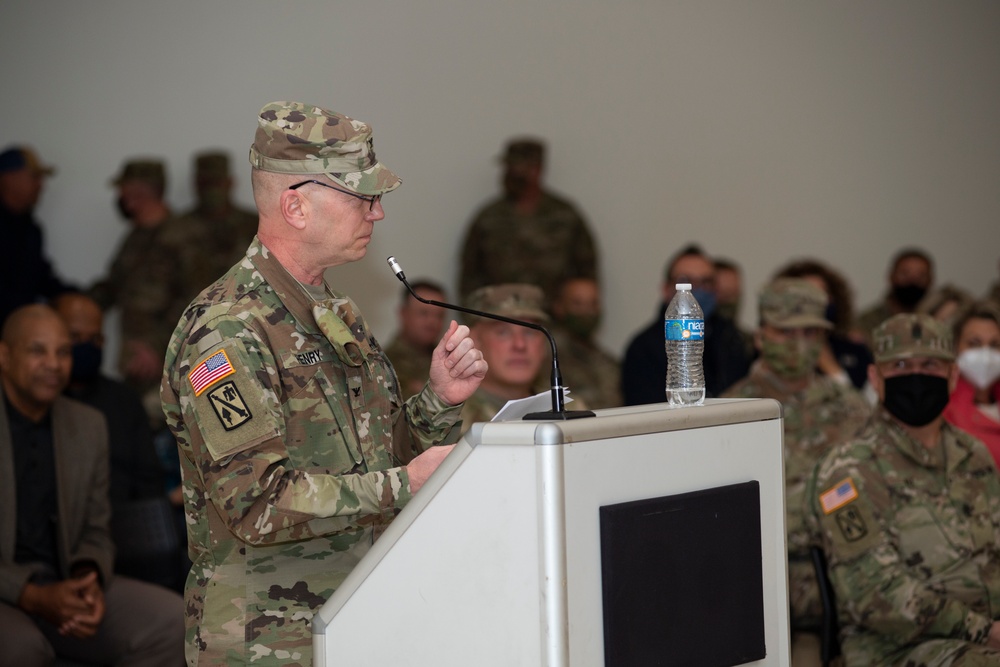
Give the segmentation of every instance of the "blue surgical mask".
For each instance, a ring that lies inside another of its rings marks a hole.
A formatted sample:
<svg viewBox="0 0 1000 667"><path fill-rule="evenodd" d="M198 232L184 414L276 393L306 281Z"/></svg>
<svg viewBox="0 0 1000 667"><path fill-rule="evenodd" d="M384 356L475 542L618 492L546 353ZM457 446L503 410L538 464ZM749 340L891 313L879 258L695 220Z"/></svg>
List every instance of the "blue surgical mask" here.
<svg viewBox="0 0 1000 667"><path fill-rule="evenodd" d="M698 302L703 312L706 319L711 316L715 309L717 304L716 295L714 291L701 288L692 288L692 294Z"/></svg>

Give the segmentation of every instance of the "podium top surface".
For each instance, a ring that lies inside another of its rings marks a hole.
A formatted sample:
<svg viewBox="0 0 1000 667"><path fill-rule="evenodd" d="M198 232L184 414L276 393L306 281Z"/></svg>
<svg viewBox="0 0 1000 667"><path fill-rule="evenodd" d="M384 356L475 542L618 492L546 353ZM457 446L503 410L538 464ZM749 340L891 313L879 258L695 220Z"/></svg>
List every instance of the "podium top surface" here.
<svg viewBox="0 0 1000 667"><path fill-rule="evenodd" d="M515 421L480 423L473 425L468 440L473 444L556 445L615 437L701 428L724 425L778 419L782 418L782 408L779 402L769 399L707 399L702 407L670 408L665 403L596 410L596 417L565 420L539 421Z"/></svg>

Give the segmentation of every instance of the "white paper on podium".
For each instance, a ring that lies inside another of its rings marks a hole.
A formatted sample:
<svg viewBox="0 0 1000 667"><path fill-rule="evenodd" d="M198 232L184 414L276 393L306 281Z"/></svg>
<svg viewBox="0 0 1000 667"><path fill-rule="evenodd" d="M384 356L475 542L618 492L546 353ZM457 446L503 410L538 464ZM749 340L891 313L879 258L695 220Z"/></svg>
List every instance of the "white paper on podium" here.
<svg viewBox="0 0 1000 667"><path fill-rule="evenodd" d="M508 401L490 421L515 421L520 420L529 413L547 411L552 409L552 391L546 391L530 397ZM564 386L563 391L564 403L569 403L574 400L569 396L570 390Z"/></svg>

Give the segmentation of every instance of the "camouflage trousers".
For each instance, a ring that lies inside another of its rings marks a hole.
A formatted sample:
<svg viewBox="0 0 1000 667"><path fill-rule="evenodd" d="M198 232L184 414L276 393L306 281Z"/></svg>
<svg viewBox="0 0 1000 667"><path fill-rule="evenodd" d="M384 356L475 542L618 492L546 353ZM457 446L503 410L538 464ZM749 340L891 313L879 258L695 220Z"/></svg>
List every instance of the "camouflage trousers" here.
<svg viewBox="0 0 1000 667"><path fill-rule="evenodd" d="M1000 666L1000 651L981 645L962 640L942 639L927 641L904 653L899 659L893 660L892 664L901 667L979 667Z"/></svg>

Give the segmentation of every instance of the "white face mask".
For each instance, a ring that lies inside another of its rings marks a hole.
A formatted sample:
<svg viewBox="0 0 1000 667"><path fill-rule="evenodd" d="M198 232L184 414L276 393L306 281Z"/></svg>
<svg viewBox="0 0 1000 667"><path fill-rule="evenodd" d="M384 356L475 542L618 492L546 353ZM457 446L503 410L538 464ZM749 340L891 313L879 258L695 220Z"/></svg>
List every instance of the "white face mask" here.
<svg viewBox="0 0 1000 667"><path fill-rule="evenodd" d="M961 373L965 378L980 390L988 389L1000 376L1000 351L987 347L978 347L965 350L958 356L957 363Z"/></svg>

